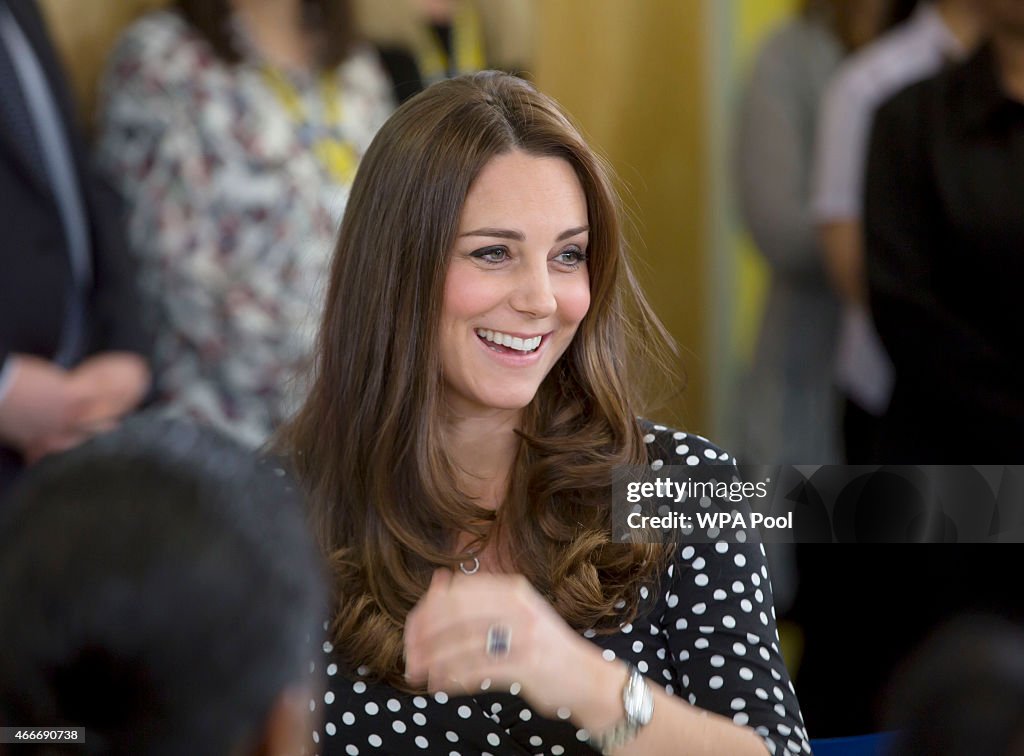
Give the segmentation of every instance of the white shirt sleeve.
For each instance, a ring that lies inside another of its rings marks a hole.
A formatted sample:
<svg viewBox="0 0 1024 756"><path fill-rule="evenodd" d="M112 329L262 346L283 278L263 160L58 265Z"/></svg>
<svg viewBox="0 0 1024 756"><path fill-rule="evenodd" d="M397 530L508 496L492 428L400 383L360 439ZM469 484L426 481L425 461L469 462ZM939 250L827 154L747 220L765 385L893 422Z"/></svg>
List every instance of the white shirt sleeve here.
<svg viewBox="0 0 1024 756"><path fill-rule="evenodd" d="M828 87L821 109L816 137L814 164L812 179L812 213L818 223L860 219L862 212L863 200L862 195L869 130L872 113L872 104L853 79L841 70Z"/></svg>
<svg viewBox="0 0 1024 756"><path fill-rule="evenodd" d="M16 370L17 360L14 356L8 356L0 366L0 403L1 405L13 382L14 374Z"/></svg>

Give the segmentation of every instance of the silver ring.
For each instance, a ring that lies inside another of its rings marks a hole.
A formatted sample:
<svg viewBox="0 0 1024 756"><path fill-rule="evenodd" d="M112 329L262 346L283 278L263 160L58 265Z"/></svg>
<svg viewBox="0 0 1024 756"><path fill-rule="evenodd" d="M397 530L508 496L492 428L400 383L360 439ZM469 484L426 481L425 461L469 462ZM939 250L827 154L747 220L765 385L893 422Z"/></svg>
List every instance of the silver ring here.
<svg viewBox="0 0 1024 756"><path fill-rule="evenodd" d="M472 568L466 568L466 562L460 562L459 567L462 572L467 575L472 575L479 571L480 567L480 563L478 558L475 555L472 560Z"/></svg>
<svg viewBox="0 0 1024 756"><path fill-rule="evenodd" d="M511 629L506 625L495 623L488 628L485 647L487 655L493 658L503 658L508 656L510 651Z"/></svg>

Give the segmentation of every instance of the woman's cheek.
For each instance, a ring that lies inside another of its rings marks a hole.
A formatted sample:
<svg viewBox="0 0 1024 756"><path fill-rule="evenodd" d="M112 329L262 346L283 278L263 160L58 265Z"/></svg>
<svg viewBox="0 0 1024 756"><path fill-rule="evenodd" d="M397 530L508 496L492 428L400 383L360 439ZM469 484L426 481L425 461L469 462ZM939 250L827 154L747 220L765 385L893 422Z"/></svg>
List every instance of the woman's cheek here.
<svg viewBox="0 0 1024 756"><path fill-rule="evenodd" d="M591 299L590 294L589 281L585 276L581 276L581 281L575 282L564 291L559 299L559 308L561 312L563 321L567 323L579 323L588 312Z"/></svg>

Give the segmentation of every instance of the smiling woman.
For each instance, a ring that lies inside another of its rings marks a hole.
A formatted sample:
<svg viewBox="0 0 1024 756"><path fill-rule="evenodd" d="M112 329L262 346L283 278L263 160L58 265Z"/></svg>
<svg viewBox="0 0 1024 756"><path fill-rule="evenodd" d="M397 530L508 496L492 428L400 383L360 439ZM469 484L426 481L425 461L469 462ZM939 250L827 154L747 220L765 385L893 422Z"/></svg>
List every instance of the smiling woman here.
<svg viewBox="0 0 1024 756"><path fill-rule="evenodd" d="M690 477L731 475L730 458L705 440L639 420L638 386L653 367L643 356L667 352L666 336L633 278L619 226L619 208L606 169L556 103L515 77L489 72L437 84L401 107L376 136L357 174L333 261L312 389L303 408L278 440L309 492L315 530L332 567L336 602L326 644L325 725L313 735L325 753L537 753L673 754L686 741L694 754L808 750L798 705L779 653L763 550L753 530L739 529L705 544L638 545L612 542L611 481L615 466L687 462Z"/></svg>

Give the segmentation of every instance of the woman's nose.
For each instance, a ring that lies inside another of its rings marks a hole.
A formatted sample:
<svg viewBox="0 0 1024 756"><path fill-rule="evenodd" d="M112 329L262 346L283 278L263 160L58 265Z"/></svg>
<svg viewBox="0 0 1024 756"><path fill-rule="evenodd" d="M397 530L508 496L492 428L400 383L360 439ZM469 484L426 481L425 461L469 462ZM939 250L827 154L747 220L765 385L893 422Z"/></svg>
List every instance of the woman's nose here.
<svg viewBox="0 0 1024 756"><path fill-rule="evenodd" d="M548 317L554 313L557 308L557 303L550 271L545 260L543 265L532 265L522 270L517 278L515 288L510 299L510 305L516 310L537 319Z"/></svg>

